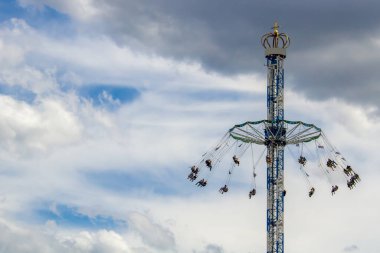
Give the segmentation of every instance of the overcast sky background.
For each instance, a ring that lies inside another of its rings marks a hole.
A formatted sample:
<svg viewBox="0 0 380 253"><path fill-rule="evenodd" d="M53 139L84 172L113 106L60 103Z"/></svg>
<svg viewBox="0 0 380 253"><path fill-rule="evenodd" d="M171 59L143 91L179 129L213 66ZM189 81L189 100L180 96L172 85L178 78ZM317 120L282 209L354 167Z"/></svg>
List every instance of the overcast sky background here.
<svg viewBox="0 0 380 253"><path fill-rule="evenodd" d="M217 192L226 175L214 174L210 187L200 190L186 180L189 167L234 124L266 118L266 73L264 53L259 41L262 34L269 32L275 20L292 39L285 63L285 118L313 123L321 128L363 178L356 190L349 191L343 184L335 196L331 198L329 182L323 177L315 179L316 194L311 200L307 195L307 187L295 164L287 157L286 169L285 236L285 252L329 253L350 252L379 253L380 198L379 194L380 88L380 28L380 1L261 1L87 0L0 0L0 252L146 253L150 252L209 253L266 252L265 214L266 210L265 167L258 168L258 194L254 199L248 200L250 168L244 168L247 176L234 177L234 187L223 196Z"/></svg>

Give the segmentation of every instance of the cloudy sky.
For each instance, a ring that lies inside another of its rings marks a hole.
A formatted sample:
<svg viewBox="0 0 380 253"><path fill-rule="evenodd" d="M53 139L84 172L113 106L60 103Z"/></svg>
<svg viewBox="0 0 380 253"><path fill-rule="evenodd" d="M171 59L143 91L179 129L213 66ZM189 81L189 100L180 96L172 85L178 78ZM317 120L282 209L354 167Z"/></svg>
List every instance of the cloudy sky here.
<svg viewBox="0 0 380 253"><path fill-rule="evenodd" d="M380 1L240 1L116 0L0 0L0 253L34 252L127 253L169 252L188 253L253 253L266 251L265 217L266 209L265 170L263 166L257 168L258 195L249 201L249 166L245 168L247 176L235 177L234 186L226 195L218 194L218 188L226 175L215 174L208 188L200 190L186 180L189 167L234 124L265 118L266 69L263 49L259 42L261 35L269 31L276 19L292 39L285 65L285 94L286 118L314 123L320 127L362 176L362 183L354 190L350 191L344 187L332 198L329 192L331 186L324 177L315 179L316 194L311 200L307 195L307 186L294 163L286 162L285 247L286 252L334 253L352 252L379 253L380 198L379 194L380 88Z"/></svg>

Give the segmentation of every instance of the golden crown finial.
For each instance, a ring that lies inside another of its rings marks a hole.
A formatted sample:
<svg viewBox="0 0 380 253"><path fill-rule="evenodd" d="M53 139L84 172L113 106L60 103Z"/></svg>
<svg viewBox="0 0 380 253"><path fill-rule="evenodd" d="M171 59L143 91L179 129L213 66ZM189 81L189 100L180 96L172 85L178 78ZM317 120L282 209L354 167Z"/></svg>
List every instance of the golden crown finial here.
<svg viewBox="0 0 380 253"><path fill-rule="evenodd" d="M289 46L290 42L290 38L284 33L280 33L279 30L279 26L277 20L275 23L274 21L273 31L262 36L261 41L262 44L264 48L268 49L269 48L286 48Z"/></svg>

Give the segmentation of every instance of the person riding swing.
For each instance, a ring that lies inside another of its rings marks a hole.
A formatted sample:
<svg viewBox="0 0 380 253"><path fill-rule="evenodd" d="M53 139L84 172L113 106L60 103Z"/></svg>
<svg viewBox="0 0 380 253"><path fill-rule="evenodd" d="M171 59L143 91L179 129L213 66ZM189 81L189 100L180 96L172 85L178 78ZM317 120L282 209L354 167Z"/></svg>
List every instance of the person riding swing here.
<svg viewBox="0 0 380 253"><path fill-rule="evenodd" d="M209 159L208 158L205 162L206 166L210 169L211 172L212 166L212 161Z"/></svg>
<svg viewBox="0 0 380 253"><path fill-rule="evenodd" d="M205 187L207 184L207 180L203 179L202 179L195 184L199 187Z"/></svg>
<svg viewBox="0 0 380 253"><path fill-rule="evenodd" d="M332 189L331 192L333 196L338 189L338 186L336 185L334 186L332 186Z"/></svg>
<svg viewBox="0 0 380 253"><path fill-rule="evenodd" d="M315 191L314 187L312 187L309 192L309 197L313 197L311 196L313 195Z"/></svg>
<svg viewBox="0 0 380 253"><path fill-rule="evenodd" d="M235 164L239 166L240 165L240 161L239 160L236 156L235 154L232 158Z"/></svg>
<svg viewBox="0 0 380 253"><path fill-rule="evenodd" d="M253 195L254 197L256 193L256 189L254 187L249 193L249 198L250 200Z"/></svg>
<svg viewBox="0 0 380 253"><path fill-rule="evenodd" d="M305 157L301 156L300 157L298 160L298 161L301 165L305 166L306 162L307 161Z"/></svg>
<svg viewBox="0 0 380 253"><path fill-rule="evenodd" d="M226 191L227 193L229 189L228 189L227 185L224 185L224 186L220 188L219 192L222 194L226 193Z"/></svg>

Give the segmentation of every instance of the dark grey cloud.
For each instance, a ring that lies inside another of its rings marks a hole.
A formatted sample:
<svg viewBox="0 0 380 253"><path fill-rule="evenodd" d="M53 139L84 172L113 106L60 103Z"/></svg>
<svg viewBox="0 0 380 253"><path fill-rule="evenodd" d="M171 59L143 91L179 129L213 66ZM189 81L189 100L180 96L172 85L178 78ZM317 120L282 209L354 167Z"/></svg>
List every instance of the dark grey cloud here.
<svg viewBox="0 0 380 253"><path fill-rule="evenodd" d="M344 252L354 252L359 250L359 247L356 245L352 245L348 246L344 248Z"/></svg>
<svg viewBox="0 0 380 253"><path fill-rule="evenodd" d="M370 39L380 35L377 28L380 19L376 11L380 6L378 2L367 2L347 1L343 6L341 2L321 1L302 1L284 2L262 1L159 1L113 1L111 7L112 11L107 14L107 31L122 43L132 43L144 50L171 57L199 61L208 69L226 74L253 72L265 73L263 54L259 41L260 36L266 32L274 20L278 20L293 39L289 52L287 74L292 77L293 87L316 99L327 98L334 96L356 102L380 106L378 96L380 89L378 83L380 75L377 69L379 59L375 44L371 46ZM369 54L368 59L356 59L360 53Z"/></svg>
<svg viewBox="0 0 380 253"><path fill-rule="evenodd" d="M359 104L380 106L380 99L378 99L380 73L378 69L380 56L379 46L373 39L380 38L379 17L380 1L357 1L353 0L343 1L256 1L240 0L236 1L216 0L205 1L201 0L184 1L170 0L98 0L96 5L104 11L96 18L99 22L95 28L101 29L113 38L121 45L127 45L137 50L172 58L199 62L208 70L230 75L255 72L265 75L263 49L259 42L261 35L269 31L274 21L278 20L282 29L289 34L292 40L286 64L287 84L312 98L321 99L336 97Z"/></svg>
<svg viewBox="0 0 380 253"><path fill-rule="evenodd" d="M205 250L199 251L201 252L197 251L194 250L193 253L223 253L225 252L223 248L221 246L213 244L209 244L203 249Z"/></svg>

